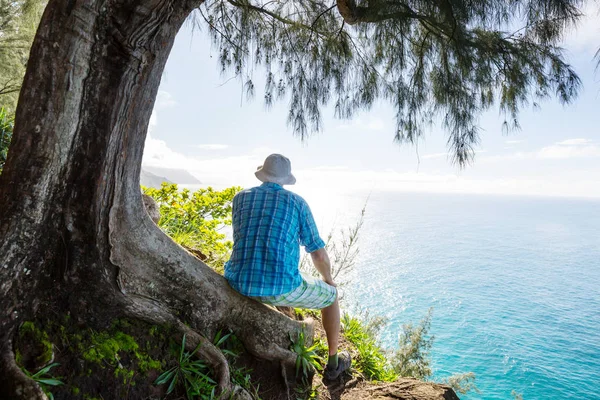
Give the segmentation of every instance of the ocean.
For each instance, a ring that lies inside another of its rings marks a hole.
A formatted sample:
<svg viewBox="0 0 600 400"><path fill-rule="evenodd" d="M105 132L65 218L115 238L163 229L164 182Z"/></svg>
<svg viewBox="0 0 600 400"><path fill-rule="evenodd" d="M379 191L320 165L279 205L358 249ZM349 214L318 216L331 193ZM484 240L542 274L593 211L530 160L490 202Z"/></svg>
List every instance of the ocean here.
<svg viewBox="0 0 600 400"><path fill-rule="evenodd" d="M600 381L600 200L585 200L561 198L391 193L375 192L368 195L358 194L321 198L316 193L305 195L318 222L335 231L355 223L363 204L367 201L364 224L360 232L359 252L354 269L344 278L348 283L342 287L346 310L367 310L372 315L385 316L389 321L380 336L382 346L389 349L397 348L397 338L403 324L419 322L432 307L431 334L435 336L431 354L434 382L458 373L474 372L480 393L460 395L461 399L512 399L513 390L526 400L543 399L600 399L597 386Z"/></svg>

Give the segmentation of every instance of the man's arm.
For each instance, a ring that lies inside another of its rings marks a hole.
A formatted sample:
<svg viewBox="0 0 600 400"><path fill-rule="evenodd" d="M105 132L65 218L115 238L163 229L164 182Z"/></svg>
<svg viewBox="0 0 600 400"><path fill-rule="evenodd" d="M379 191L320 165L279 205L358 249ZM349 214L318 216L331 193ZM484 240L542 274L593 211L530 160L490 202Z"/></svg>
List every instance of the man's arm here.
<svg viewBox="0 0 600 400"><path fill-rule="evenodd" d="M325 248L321 248L311 253L310 253L313 263L318 271L321 275L326 283L332 286L337 286L334 282L331 273L331 265L329 257L327 252Z"/></svg>

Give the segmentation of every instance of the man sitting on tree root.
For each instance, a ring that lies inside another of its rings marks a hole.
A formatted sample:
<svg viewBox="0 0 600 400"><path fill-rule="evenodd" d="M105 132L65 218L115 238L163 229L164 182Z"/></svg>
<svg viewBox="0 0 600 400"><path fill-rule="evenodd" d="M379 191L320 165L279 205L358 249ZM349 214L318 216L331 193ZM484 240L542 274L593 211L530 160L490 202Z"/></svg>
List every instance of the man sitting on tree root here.
<svg viewBox="0 0 600 400"><path fill-rule="evenodd" d="M267 157L263 165L254 174L264 184L240 192L233 198L233 236L234 242L232 256L225 266L225 277L233 288L240 293L269 305L317 309L321 309L322 323L326 333L329 350L329 357L324 373L325 378L331 380L338 378L342 372L348 370L351 364L350 355L346 352L338 353L340 322L340 313L336 287L331 274L331 266L324 242L320 237L309 206L302 197L283 188L282 185L292 185L297 181L292 174L290 160L279 154L273 154ZM323 280L303 275L299 272L300 245L305 247Z"/></svg>

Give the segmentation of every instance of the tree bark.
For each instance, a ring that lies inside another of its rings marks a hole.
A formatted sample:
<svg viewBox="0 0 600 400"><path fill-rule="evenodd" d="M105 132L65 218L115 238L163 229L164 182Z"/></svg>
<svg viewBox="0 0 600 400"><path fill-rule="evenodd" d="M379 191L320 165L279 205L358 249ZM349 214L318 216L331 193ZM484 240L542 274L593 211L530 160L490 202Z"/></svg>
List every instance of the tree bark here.
<svg viewBox="0 0 600 400"><path fill-rule="evenodd" d="M127 315L154 322L174 324L185 330L183 322L205 337L211 337L218 329L231 328L244 343L249 351L257 356L289 363L295 362L295 354L289 351L289 332L304 328L312 338L312 327L289 319L276 311L233 292L224 279L173 242L156 227L144 210L139 185L140 167L148 123L164 67L176 34L188 14L200 4L202 0L51 0L45 11L33 45L18 105L12 146L0 182L0 355L3 361L12 359L11 340L21 322L33 318L51 304L90 326L104 326L117 316ZM31 381L24 378L15 364L3 362L0 366L0 398L44 398L39 390L27 389ZM203 354L218 372L222 388L229 385L227 367L213 349L207 348Z"/></svg>
<svg viewBox="0 0 600 400"><path fill-rule="evenodd" d="M336 3L338 11L344 20L347 24L352 25L358 23L357 9L355 0L337 0Z"/></svg>

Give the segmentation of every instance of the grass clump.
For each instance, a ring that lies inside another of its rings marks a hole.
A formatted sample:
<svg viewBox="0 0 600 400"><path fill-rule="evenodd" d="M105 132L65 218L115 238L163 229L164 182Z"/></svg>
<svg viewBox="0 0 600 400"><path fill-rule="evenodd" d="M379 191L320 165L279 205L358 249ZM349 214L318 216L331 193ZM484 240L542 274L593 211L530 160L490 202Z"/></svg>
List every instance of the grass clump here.
<svg viewBox="0 0 600 400"><path fill-rule="evenodd" d="M383 320L377 319L370 323L368 319L364 320L357 317L353 317L346 313L342 317L342 325L344 337L354 346L357 354L356 358L353 362L353 366L369 380L389 382L396 380L398 376L393 370L387 360L385 352L378 344L377 335L380 326L382 326Z"/></svg>
<svg viewBox="0 0 600 400"><path fill-rule="evenodd" d="M23 367L23 372L29 377L37 383L38 383L48 398L49 400L53 400L54 398L53 394L50 392L49 387L59 386L65 384L59 379L54 377L49 373L51 369L59 365L61 365L57 363L52 363L39 370L38 372L32 374Z"/></svg>
<svg viewBox="0 0 600 400"><path fill-rule="evenodd" d="M290 339L292 343L291 350L297 355L295 367L296 367L296 376L300 376L300 371L304 380L309 377L313 371L313 368L320 371L322 359L317 352L319 347L316 343L309 347L306 346L306 339L304 331L299 331L296 339L294 339L290 333Z"/></svg>
<svg viewBox="0 0 600 400"><path fill-rule="evenodd" d="M156 379L155 384L158 385L168 384L167 394L172 393L177 386L178 382L182 383L187 399L191 400L198 396L213 398L215 394L216 382L208 375L209 371L205 363L193 357L200 347L200 342L192 352L185 351L186 341L186 335L184 334L175 365L163 373Z"/></svg>
<svg viewBox="0 0 600 400"><path fill-rule="evenodd" d="M166 394L170 394L178 390L182 390L188 400L199 398L204 399L221 399L223 394L217 394L218 385L212 376L212 372L205 362L196 358L195 354L200 349L200 343L190 352L186 351L186 335L184 335L181 344L173 348L175 359L174 365L159 376L155 381L154 385L167 385ZM260 400L258 393L259 388L252 383L251 376L251 370L243 367L238 367L235 362L243 350L243 346L237 337L231 333L224 334L219 330L213 340L213 344L220 349L227 359L230 369L230 375L233 383L245 389L256 400Z"/></svg>

